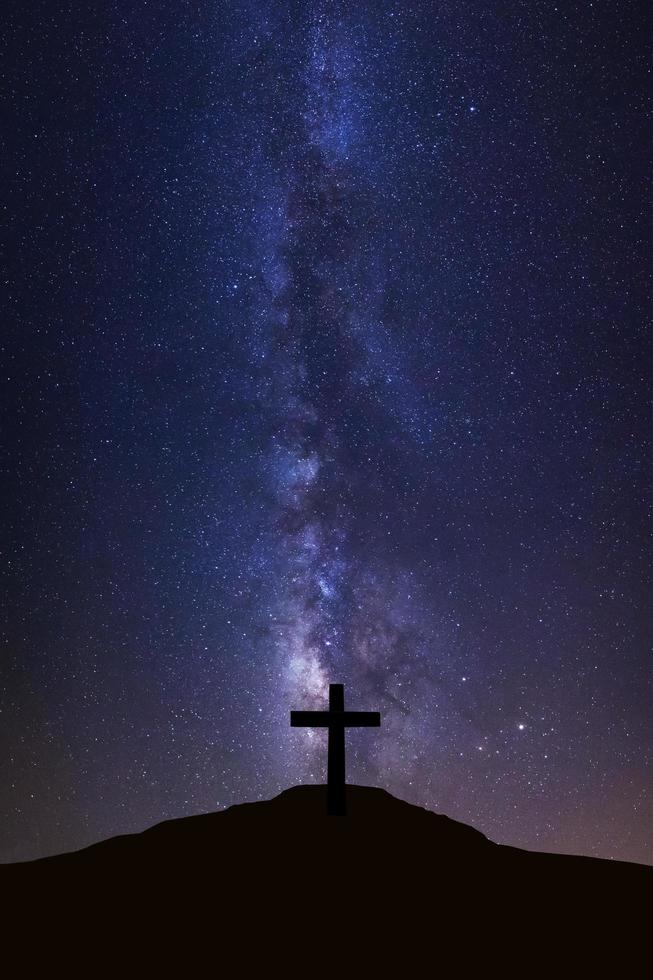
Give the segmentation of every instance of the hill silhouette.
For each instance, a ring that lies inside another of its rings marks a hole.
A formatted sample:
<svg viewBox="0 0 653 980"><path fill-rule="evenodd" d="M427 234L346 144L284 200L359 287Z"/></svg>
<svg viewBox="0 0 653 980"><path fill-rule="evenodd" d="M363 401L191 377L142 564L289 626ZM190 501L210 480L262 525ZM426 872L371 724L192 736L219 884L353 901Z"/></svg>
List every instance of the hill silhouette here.
<svg viewBox="0 0 653 980"><path fill-rule="evenodd" d="M501 955L506 963L523 948L545 958L562 947L587 965L615 954L622 959L644 939L638 923L648 917L653 889L653 868L590 858L529 852L493 843L475 829L396 798L379 788L347 786L347 817L326 816L326 786L310 785L291 788L269 801L237 805L220 812L167 821L138 834L114 838L76 852L25 863L0 866L0 891L8 907L2 912L7 934L54 935L54 948L70 954L88 944L110 956L125 945L155 973L184 952L198 968L230 961L260 969L301 957L343 976L338 962L378 970L393 965L452 963L457 956L471 965ZM20 950L30 949L23 937Z"/></svg>

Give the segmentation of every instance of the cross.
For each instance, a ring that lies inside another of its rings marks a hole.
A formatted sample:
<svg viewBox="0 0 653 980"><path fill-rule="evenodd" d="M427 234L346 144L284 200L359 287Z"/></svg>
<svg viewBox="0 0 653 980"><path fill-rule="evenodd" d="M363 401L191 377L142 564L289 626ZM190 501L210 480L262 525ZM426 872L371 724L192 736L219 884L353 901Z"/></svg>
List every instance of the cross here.
<svg viewBox="0 0 653 980"><path fill-rule="evenodd" d="M344 686L340 684L329 684L329 711L291 711L290 718L291 727L319 727L328 729L327 809L327 815L346 815L345 776L345 727L380 727L380 712L344 711Z"/></svg>

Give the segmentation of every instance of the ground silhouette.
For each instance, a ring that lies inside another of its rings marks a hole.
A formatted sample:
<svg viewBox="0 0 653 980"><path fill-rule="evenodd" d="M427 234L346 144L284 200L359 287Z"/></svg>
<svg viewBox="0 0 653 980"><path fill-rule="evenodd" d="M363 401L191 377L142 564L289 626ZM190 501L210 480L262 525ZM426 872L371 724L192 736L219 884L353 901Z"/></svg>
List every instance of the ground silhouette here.
<svg viewBox="0 0 653 980"><path fill-rule="evenodd" d="M530 852L495 844L473 828L400 800L378 788L347 785L347 816L337 821L326 815L326 786L313 785L290 788L271 801L241 804L220 812L164 822L142 833L115 838L73 853L0 868L6 948L13 942L34 966L41 955L50 963L92 955L88 969L117 956L123 976L127 954L131 970L164 975L174 962L190 972L284 969L286 973L338 976L443 967L465 976L466 968L512 964L516 968L530 955L529 969L548 960L552 971L559 957L588 969L614 963L624 970L627 959L645 948L653 883L653 869L635 864Z"/></svg>

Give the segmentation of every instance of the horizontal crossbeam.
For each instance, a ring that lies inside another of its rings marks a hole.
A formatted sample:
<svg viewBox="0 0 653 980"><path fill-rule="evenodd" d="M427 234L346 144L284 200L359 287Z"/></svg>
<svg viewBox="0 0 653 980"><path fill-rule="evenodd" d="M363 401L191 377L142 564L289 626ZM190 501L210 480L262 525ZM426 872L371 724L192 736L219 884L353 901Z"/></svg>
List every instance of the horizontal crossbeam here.
<svg viewBox="0 0 653 980"><path fill-rule="evenodd" d="M290 727L313 727L328 728L333 726L352 727L380 727L380 712L334 711L291 711Z"/></svg>

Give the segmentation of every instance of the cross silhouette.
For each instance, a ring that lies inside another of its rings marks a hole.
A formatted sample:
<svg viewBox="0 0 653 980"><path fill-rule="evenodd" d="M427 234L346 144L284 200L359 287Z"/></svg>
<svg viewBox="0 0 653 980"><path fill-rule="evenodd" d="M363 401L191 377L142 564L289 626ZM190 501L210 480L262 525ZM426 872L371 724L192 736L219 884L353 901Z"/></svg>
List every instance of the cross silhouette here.
<svg viewBox="0 0 653 980"><path fill-rule="evenodd" d="M327 805L327 815L346 815L345 770L345 727L380 727L380 712L344 711L344 686L340 684L329 684L329 711L291 711L290 718L291 727L319 727L328 729Z"/></svg>

